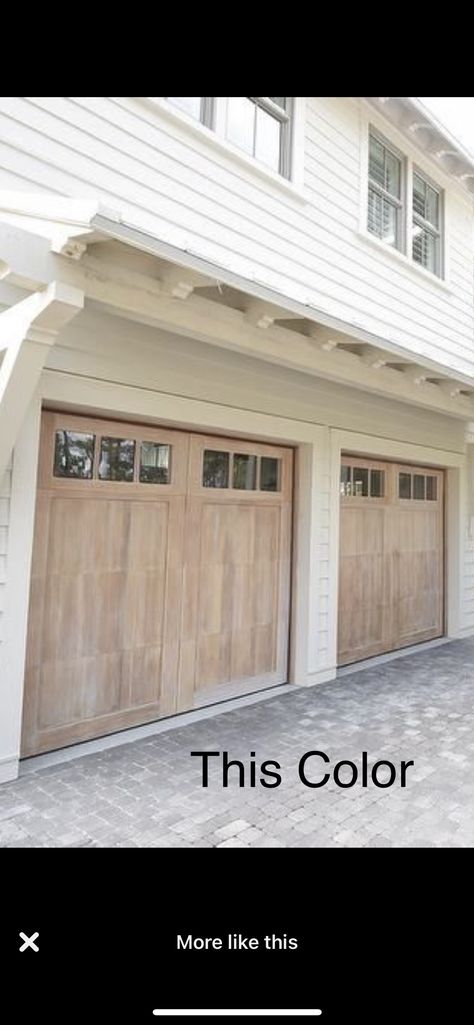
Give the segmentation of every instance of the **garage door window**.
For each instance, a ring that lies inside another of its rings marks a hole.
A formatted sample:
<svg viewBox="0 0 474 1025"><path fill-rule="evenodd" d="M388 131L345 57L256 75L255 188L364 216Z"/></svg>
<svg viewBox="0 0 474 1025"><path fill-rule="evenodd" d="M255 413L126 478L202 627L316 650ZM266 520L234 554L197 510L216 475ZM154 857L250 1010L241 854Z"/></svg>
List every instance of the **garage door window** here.
<svg viewBox="0 0 474 1025"><path fill-rule="evenodd" d="M372 498L383 498L385 494L385 472L380 469L375 469L364 467L358 467L344 464L341 466L340 489L341 495L345 497Z"/></svg>
<svg viewBox="0 0 474 1025"><path fill-rule="evenodd" d="M267 491L271 491L275 492L280 490L280 460L272 457L261 457L260 474L260 490Z"/></svg>
<svg viewBox="0 0 474 1025"><path fill-rule="evenodd" d="M99 471L98 475L100 480L125 481L133 481L135 448L135 440L106 437L101 438L101 446L99 467Z"/></svg>
<svg viewBox="0 0 474 1025"><path fill-rule="evenodd" d="M55 477L63 477L87 479L92 479L95 441L95 434L64 430L57 430L55 436L54 467L53 472Z"/></svg>
<svg viewBox="0 0 474 1025"><path fill-rule="evenodd" d="M230 456L228 452L204 449L203 470L203 475L202 482L204 487L219 488L227 488L229 485L229 468Z"/></svg>
<svg viewBox="0 0 474 1025"><path fill-rule="evenodd" d="M256 486L256 480L257 460L256 456L247 454L234 453L233 458L233 488L241 490L255 490Z"/></svg>
<svg viewBox="0 0 474 1025"><path fill-rule="evenodd" d="M171 446L146 441L141 443L139 479L141 483L169 484L171 472Z"/></svg>
<svg viewBox="0 0 474 1025"><path fill-rule="evenodd" d="M399 472L399 499L411 499L419 501L437 501L437 480L436 476L421 474L414 474Z"/></svg>
<svg viewBox="0 0 474 1025"><path fill-rule="evenodd" d="M426 500L437 501L437 480L436 476L426 476Z"/></svg>
<svg viewBox="0 0 474 1025"><path fill-rule="evenodd" d="M402 499L411 499L411 474L405 473L399 473L399 497Z"/></svg>
<svg viewBox="0 0 474 1025"><path fill-rule="evenodd" d="M243 453L235 453L204 449L203 457L202 486L212 488L232 488L236 490L257 490L257 480L259 481L258 490L272 492L277 492L281 490L281 460L277 458Z"/></svg>

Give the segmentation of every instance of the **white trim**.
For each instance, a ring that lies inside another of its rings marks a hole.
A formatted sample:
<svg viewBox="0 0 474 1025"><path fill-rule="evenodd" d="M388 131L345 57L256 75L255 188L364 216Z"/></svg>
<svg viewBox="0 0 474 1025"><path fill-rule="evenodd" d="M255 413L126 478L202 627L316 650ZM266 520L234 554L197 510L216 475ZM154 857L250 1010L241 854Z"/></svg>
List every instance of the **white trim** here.
<svg viewBox="0 0 474 1025"><path fill-rule="evenodd" d="M300 202L309 202L303 190L302 172L296 173L297 162L301 161L304 156L301 145L301 130L304 138L304 125L296 133L292 133L291 154L291 177L287 178L271 170L251 156L245 153L225 138L225 109L224 104L217 102L215 106L215 130L210 128L168 103L164 97L138 97L137 99L172 122L186 128L190 132L215 149L219 150L238 164L282 190ZM304 116L304 108L295 104L294 118ZM218 102L227 98L217 98Z"/></svg>
<svg viewBox="0 0 474 1025"><path fill-rule="evenodd" d="M14 450L8 546L8 563L5 593L5 607L4 640L1 646L2 672L0 696L0 751L9 753L5 758L11 764L19 762L27 625L36 496L36 481L40 425L40 399L38 390L30 403L29 409Z"/></svg>
<svg viewBox="0 0 474 1025"><path fill-rule="evenodd" d="M13 756L0 759L0 784L11 782L17 778L19 773L19 760L17 756Z"/></svg>
<svg viewBox="0 0 474 1025"><path fill-rule="evenodd" d="M336 679L337 671L336 665L331 667L312 671L307 674L306 682L305 686L314 686L330 682Z"/></svg>

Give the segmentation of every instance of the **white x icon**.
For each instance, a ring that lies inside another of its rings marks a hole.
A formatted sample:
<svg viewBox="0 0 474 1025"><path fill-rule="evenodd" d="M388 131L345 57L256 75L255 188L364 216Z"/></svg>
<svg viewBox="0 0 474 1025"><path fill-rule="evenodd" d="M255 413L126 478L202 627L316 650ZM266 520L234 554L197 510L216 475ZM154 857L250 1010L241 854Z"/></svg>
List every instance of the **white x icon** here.
<svg viewBox="0 0 474 1025"><path fill-rule="evenodd" d="M20 932L19 936L24 941L23 945L19 948L21 953L30 947L36 952L40 949L39 948L34 941L40 936L38 932L33 933L30 937L27 937L25 933Z"/></svg>

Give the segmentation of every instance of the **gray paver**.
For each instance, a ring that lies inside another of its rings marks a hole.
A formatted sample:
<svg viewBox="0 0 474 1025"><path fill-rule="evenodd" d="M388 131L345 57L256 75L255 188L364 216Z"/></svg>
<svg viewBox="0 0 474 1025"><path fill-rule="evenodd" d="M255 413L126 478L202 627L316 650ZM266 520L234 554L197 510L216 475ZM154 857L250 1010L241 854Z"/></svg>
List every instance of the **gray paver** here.
<svg viewBox="0 0 474 1025"><path fill-rule="evenodd" d="M219 848L266 847L474 847L474 822L471 811L474 797L474 639L465 639L343 676L335 682L282 695L179 728L49 767L35 769L0 789L0 847L215 847ZM312 749L327 752L333 766L339 759L360 762L361 751L368 751L370 763L388 758L397 766L402 759L415 761L415 767L408 770L407 787L339 789L332 781L320 789L305 788L297 776L298 758ZM257 760L276 759L281 765L282 784L277 788L239 787L235 771L224 789L219 765L211 764L209 787L201 788L200 767L190 751L221 750L248 763L250 750L257 752Z"/></svg>

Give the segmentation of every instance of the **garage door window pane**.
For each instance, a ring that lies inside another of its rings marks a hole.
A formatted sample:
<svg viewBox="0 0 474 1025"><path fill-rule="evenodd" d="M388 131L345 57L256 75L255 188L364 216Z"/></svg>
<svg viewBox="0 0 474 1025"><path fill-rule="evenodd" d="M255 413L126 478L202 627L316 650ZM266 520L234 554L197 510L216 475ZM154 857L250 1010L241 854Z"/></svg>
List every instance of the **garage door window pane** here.
<svg viewBox="0 0 474 1025"><path fill-rule="evenodd" d="M434 476L426 476L426 500L437 501L437 478Z"/></svg>
<svg viewBox="0 0 474 1025"><path fill-rule="evenodd" d="M350 496L351 492L351 467L347 465L341 465L340 490L340 494L343 496Z"/></svg>
<svg viewBox="0 0 474 1025"><path fill-rule="evenodd" d="M280 475L280 460L272 457L261 457L260 480L260 490L267 491L271 491L275 492L280 490L280 483L279 479Z"/></svg>
<svg viewBox="0 0 474 1025"><path fill-rule="evenodd" d="M205 450L203 462L203 477L202 482L204 487L217 488L227 488L229 485L229 453L215 450Z"/></svg>
<svg viewBox="0 0 474 1025"><path fill-rule="evenodd" d="M63 430L58 430L55 435L54 476L87 479L92 479L92 473L94 454L95 438L94 434Z"/></svg>
<svg viewBox="0 0 474 1025"><path fill-rule="evenodd" d="M170 484L170 479L171 451L171 446L149 442L141 442L139 481L143 483L147 483Z"/></svg>
<svg viewBox="0 0 474 1025"><path fill-rule="evenodd" d="M414 499L424 500L425 496L425 479L424 475L415 474L413 480L413 495Z"/></svg>
<svg viewBox="0 0 474 1025"><path fill-rule="evenodd" d="M135 441L126 439L107 437L103 437L101 441L101 449L98 475L100 480L122 481L133 482L135 446Z"/></svg>
<svg viewBox="0 0 474 1025"><path fill-rule="evenodd" d="M235 453L233 457L233 485L234 489L253 490L256 488L256 474L257 458L253 455L241 454Z"/></svg>
<svg viewBox="0 0 474 1025"><path fill-rule="evenodd" d="M411 499L411 475L407 473L399 473L399 497L402 499Z"/></svg>
<svg viewBox="0 0 474 1025"><path fill-rule="evenodd" d="M383 470L372 469L370 473L370 497L384 497L384 491L385 475Z"/></svg>
<svg viewBox="0 0 474 1025"><path fill-rule="evenodd" d="M354 467L353 472L353 495L357 497L368 497L368 486L369 472L368 468L360 468Z"/></svg>

